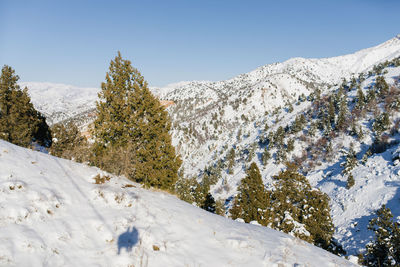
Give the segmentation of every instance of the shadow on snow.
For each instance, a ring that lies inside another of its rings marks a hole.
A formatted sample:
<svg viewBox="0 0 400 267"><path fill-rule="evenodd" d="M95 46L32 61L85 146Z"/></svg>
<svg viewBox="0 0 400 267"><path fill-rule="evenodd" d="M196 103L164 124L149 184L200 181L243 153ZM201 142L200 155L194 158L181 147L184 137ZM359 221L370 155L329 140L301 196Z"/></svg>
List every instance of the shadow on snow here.
<svg viewBox="0 0 400 267"><path fill-rule="evenodd" d="M130 231L130 227L128 227L127 231L119 235L118 240L118 244L117 242L118 248L118 256L120 253L122 248L126 248L126 252L130 252L132 251L132 247L136 245L137 244L139 239L139 235L137 230L134 226Z"/></svg>

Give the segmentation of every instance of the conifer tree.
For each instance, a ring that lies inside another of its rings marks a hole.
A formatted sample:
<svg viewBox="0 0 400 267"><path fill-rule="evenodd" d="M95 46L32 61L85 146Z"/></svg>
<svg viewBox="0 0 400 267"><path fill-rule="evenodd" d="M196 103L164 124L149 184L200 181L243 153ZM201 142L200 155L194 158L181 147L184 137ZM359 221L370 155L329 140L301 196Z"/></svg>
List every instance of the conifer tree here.
<svg viewBox="0 0 400 267"><path fill-rule="evenodd" d="M19 79L14 70L9 66L5 65L2 69L0 79L0 138L20 146L28 147L35 142L43 146L49 147L51 144L51 133L43 115L35 109L31 101L26 88L22 90L17 83Z"/></svg>
<svg viewBox="0 0 400 267"><path fill-rule="evenodd" d="M376 79L376 83L375 85L378 95L382 97L382 96L386 95L389 89L389 87L385 80L383 76L378 76Z"/></svg>
<svg viewBox="0 0 400 267"><path fill-rule="evenodd" d="M210 194L212 193L207 193L207 194L203 203L201 206L201 208L207 211L212 213L216 213L216 203L214 197Z"/></svg>
<svg viewBox="0 0 400 267"><path fill-rule="evenodd" d="M400 236L399 223L392 221L393 216L390 209L383 205L376 213L377 217L372 219L369 224L368 229L372 230L375 234L374 242L367 244L366 248L367 250L362 263L368 266L400 266L400 245L399 247Z"/></svg>
<svg viewBox="0 0 400 267"><path fill-rule="evenodd" d="M56 124L51 127L53 138L52 146L49 151L51 155L58 157L69 159L73 159L79 162L87 161L90 153L88 143L85 137L81 133L78 127L72 122L70 122L65 125L61 123Z"/></svg>
<svg viewBox="0 0 400 267"><path fill-rule="evenodd" d="M231 148L227 154L228 166L228 172L229 174L233 174L233 168L235 164L235 152L234 148Z"/></svg>
<svg viewBox="0 0 400 267"><path fill-rule="evenodd" d="M230 211L232 219L242 218L247 224L251 221L258 221L260 224L265 225L267 224L266 209L267 208L268 196L263 183L260 172L258 168L256 163L253 162L247 171L246 177L242 179L238 188L238 193L235 197L233 202L233 206Z"/></svg>
<svg viewBox="0 0 400 267"><path fill-rule="evenodd" d="M356 154L354 150L352 145L351 145L345 159L345 161L346 162L342 163L343 170L343 174L348 175L349 175L354 168L355 167L358 165L358 160L357 162Z"/></svg>
<svg viewBox="0 0 400 267"><path fill-rule="evenodd" d="M265 149L262 155L262 161L263 165L267 165L268 161L269 160L271 156L270 152L269 152L267 147L265 147Z"/></svg>
<svg viewBox="0 0 400 267"><path fill-rule="evenodd" d="M362 87L358 87L357 91L357 95L356 98L357 102L355 107L360 110L362 110L365 104L365 96L362 89L360 88Z"/></svg>
<svg viewBox="0 0 400 267"><path fill-rule="evenodd" d="M348 112L347 101L345 97L344 96L341 100L339 108L339 112L336 125L339 130L345 130L347 125Z"/></svg>
<svg viewBox="0 0 400 267"><path fill-rule="evenodd" d="M180 159L176 156L169 132L171 124L168 114L148 88L147 83L137 69L133 68L130 61L122 59L120 52L110 63L109 71L106 75L106 81L102 83L96 108L97 117L94 123L93 135L95 140L94 151L96 156L94 162L97 166L125 175L129 178L146 186L152 186L164 189L172 189L178 177L177 173L181 163ZM117 159L120 154L126 155L121 159ZM104 160L107 156L111 160ZM116 160L112 160L115 155Z"/></svg>
<svg viewBox="0 0 400 267"><path fill-rule="evenodd" d="M274 177L275 181L274 185L275 189L271 194L271 201L269 206L274 210L273 214L272 227L278 229L287 233L291 233L300 238L326 249L330 246L334 230L332 220L330 216L329 197L325 194L316 189L312 188L305 177L297 172L298 167L292 163L287 163L287 169ZM296 228L299 224L304 226L309 235L304 233L304 231Z"/></svg>

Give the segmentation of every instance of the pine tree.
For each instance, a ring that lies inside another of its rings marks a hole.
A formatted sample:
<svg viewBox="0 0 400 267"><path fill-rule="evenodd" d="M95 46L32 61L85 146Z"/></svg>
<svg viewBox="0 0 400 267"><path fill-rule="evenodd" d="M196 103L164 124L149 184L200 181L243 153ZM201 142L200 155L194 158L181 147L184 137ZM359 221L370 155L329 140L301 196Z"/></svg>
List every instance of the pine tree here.
<svg viewBox="0 0 400 267"><path fill-rule="evenodd" d="M339 130L345 130L347 127L348 111L347 102L345 97L344 96L341 100L339 108L339 112L336 125Z"/></svg>
<svg viewBox="0 0 400 267"><path fill-rule="evenodd" d="M265 149L262 155L262 161L263 165L267 165L268 161L269 160L271 156L269 152L267 147L265 147Z"/></svg>
<svg viewBox="0 0 400 267"><path fill-rule="evenodd" d="M274 185L275 189L271 194L271 201L269 206L273 209L273 228L283 231L287 233L291 233L300 238L326 249L330 246L334 228L330 214L329 201L329 197L325 194L316 189L312 188L305 177L297 172L298 167L292 163L287 163L287 169L274 177ZM309 234L306 234L303 229L296 228L302 224Z"/></svg>
<svg viewBox="0 0 400 267"><path fill-rule="evenodd" d="M168 114L157 99L151 93L143 77L138 70L132 67L130 61L122 59L120 52L110 64L109 71L106 75L106 81L102 83L96 108L97 117L94 123L93 135L95 140L94 150L95 156L94 165L126 175L129 178L146 186L152 186L164 189L172 189L178 177L177 173L182 161L176 156L169 132L171 124ZM117 158L121 153L125 155L122 160ZM107 156L110 160L104 160ZM118 159L112 160L114 156Z"/></svg>
<svg viewBox="0 0 400 267"><path fill-rule="evenodd" d="M228 166L228 172L229 174L233 174L233 168L235 164L235 152L234 148L231 148L227 154Z"/></svg>
<svg viewBox="0 0 400 267"><path fill-rule="evenodd" d="M356 154L354 150L352 145L351 145L345 159L345 161L346 162L342 163L343 170L343 174L348 175L349 175L354 168L355 167L358 165L358 161L356 157Z"/></svg>
<svg viewBox="0 0 400 267"><path fill-rule="evenodd" d="M207 194L203 203L201 206L201 208L207 211L212 213L216 213L216 203L214 197L210 194L212 193L207 193Z"/></svg>
<svg viewBox="0 0 400 267"><path fill-rule="evenodd" d="M349 189L355 184L355 182L354 178L352 174L349 174L348 176L346 188Z"/></svg>
<svg viewBox="0 0 400 267"><path fill-rule="evenodd" d="M2 69L0 79L0 138L20 146L28 147L35 143L47 147L51 146L51 133L43 115L35 109L31 102L26 87L22 91L17 82L19 78L11 67L5 65Z"/></svg>
<svg viewBox="0 0 400 267"><path fill-rule="evenodd" d="M360 88L362 87L358 87L357 92L356 100L357 102L355 107L360 110L362 110L365 104L365 96L362 89Z"/></svg>
<svg viewBox="0 0 400 267"><path fill-rule="evenodd" d="M375 133L375 136L379 139L382 133L388 129L390 125L390 121L389 116L387 112L383 112L383 113L376 116L375 120L372 126L373 129Z"/></svg>
<svg viewBox="0 0 400 267"><path fill-rule="evenodd" d="M376 79L376 83L375 85L377 92L380 97L382 97L388 93L389 87L385 80L383 76L378 76Z"/></svg>
<svg viewBox="0 0 400 267"><path fill-rule="evenodd" d="M238 193L235 197L233 202L233 206L230 211L232 219L242 218L246 223L253 221L258 221L260 224L265 225L267 224L266 209L267 208L268 196L263 183L260 172L258 168L256 163L253 162L247 171L246 177L242 179L238 188Z"/></svg>
<svg viewBox="0 0 400 267"><path fill-rule="evenodd" d="M399 242L400 238L399 223L392 221L393 216L390 209L383 205L376 213L377 217L372 219L369 224L368 229L373 231L375 234L374 242L367 244L366 249L367 250L362 263L368 266L400 266L400 249Z"/></svg>

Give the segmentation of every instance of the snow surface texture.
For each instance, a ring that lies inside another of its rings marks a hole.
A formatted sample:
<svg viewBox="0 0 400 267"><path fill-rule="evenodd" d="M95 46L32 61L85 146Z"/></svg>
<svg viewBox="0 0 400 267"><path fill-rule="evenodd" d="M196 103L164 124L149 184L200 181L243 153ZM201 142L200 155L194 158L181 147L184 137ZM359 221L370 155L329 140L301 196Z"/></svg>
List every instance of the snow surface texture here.
<svg viewBox="0 0 400 267"><path fill-rule="evenodd" d="M97 174L107 175L98 169L22 148L0 140L0 266L9 266L351 266L351 263L321 249L287 235L268 228L234 221L212 214L188 204L166 193L146 190L124 178L112 176L110 180L103 184L95 184L93 179Z"/></svg>

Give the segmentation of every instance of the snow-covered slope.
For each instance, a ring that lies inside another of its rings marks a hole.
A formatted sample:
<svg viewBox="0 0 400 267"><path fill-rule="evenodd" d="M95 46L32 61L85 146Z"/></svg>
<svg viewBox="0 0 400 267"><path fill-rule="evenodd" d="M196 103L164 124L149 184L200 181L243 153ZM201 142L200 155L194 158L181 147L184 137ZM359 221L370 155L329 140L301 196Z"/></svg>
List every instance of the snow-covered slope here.
<svg viewBox="0 0 400 267"><path fill-rule="evenodd" d="M93 179L97 174L106 175L100 170L19 147L0 140L0 266L7 266L350 266L351 263L316 247L287 235L264 227L232 221L196 208L165 193L145 190L121 177L114 177L102 184L95 184Z"/></svg>
<svg viewBox="0 0 400 267"><path fill-rule="evenodd" d="M97 99L97 95L100 89L96 88L86 88L69 85L43 82L20 82L21 89L27 87L33 104L35 105L36 109L43 113L46 117L49 124L53 124L78 115L90 113L95 107L95 102Z"/></svg>

